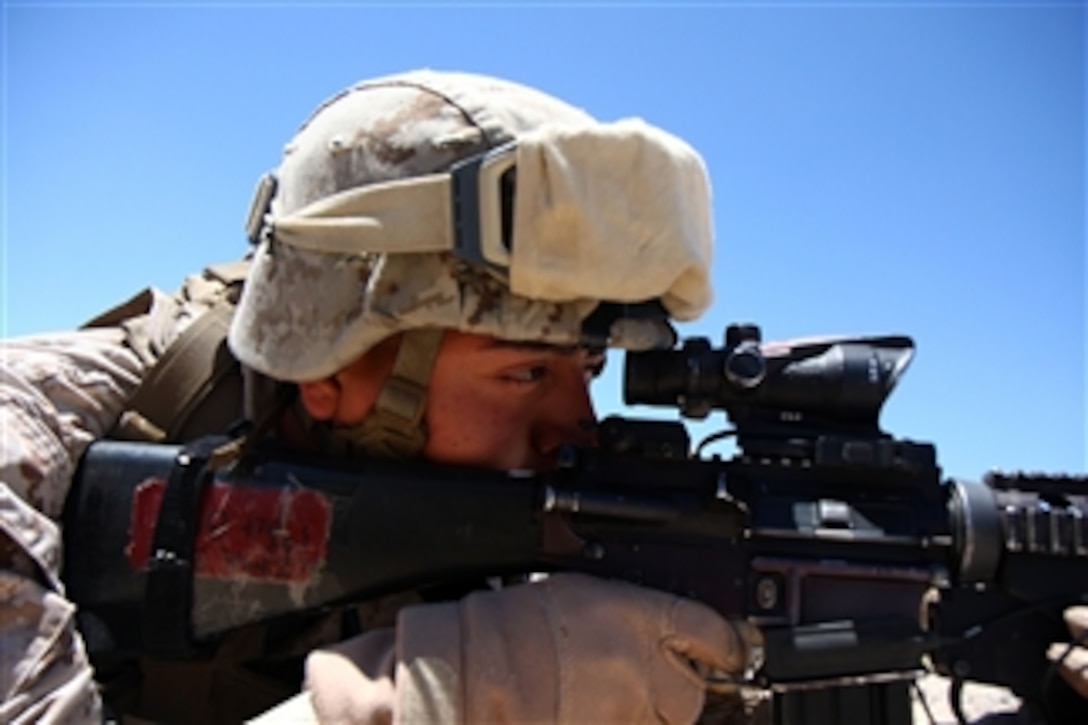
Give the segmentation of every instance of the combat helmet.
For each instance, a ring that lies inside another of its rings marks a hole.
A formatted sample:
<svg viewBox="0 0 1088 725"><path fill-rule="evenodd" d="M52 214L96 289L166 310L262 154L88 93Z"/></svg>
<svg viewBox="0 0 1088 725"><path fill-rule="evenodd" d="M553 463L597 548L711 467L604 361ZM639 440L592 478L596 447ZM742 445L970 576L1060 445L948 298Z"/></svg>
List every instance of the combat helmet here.
<svg viewBox="0 0 1088 725"><path fill-rule="evenodd" d="M482 75L424 70L359 82L320 105L287 145L279 168L260 183L247 225L255 248L251 268L229 332L230 348L245 366L278 381L300 382L328 377L391 335L404 333L392 374L369 417L353 435L375 454L409 456L421 451L426 438L422 422L427 384L443 330L454 329L519 341L642 349L673 344L670 319L692 319L708 307L711 236L708 181L702 159L684 141L635 119L602 124L583 111L531 87Z"/></svg>

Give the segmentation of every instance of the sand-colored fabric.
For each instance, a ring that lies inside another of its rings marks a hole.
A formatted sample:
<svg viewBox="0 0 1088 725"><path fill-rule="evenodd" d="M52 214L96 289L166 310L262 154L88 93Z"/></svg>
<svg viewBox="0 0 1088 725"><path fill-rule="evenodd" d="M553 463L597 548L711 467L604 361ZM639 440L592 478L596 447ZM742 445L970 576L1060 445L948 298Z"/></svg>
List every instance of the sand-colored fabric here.
<svg viewBox="0 0 1088 725"><path fill-rule="evenodd" d="M580 110L525 86L476 75L415 72L358 85L324 104L288 145L277 175L280 180L229 335L231 349L245 365L276 380L307 381L328 376L395 332L422 327L455 329L513 340L569 345L582 341L582 324L603 300L626 303L660 299L676 319L693 319L709 305L710 228L709 185L701 159L686 143L637 120L601 125ZM517 185L512 248L507 267L474 263L452 252L454 221L448 172L453 164L507 144L516 140ZM664 344L659 321L629 321L610 336L610 345Z"/></svg>
<svg viewBox="0 0 1088 725"><path fill-rule="evenodd" d="M706 685L692 663L736 674L744 670L760 635L748 624L727 622L705 606L689 600L623 583L573 574L560 574L541 581L497 591L475 593L458 602L408 607L400 613L395 639L391 631L367 634L310 656L306 665L309 700L319 721L434 723L444 722L691 723L699 716L706 698Z"/></svg>
<svg viewBox="0 0 1088 725"><path fill-rule="evenodd" d="M711 253L709 187L704 166L697 153L678 138L633 118L615 123L546 126L523 135L509 153L516 158L517 184L508 275L512 293L532 299L560 302L597 299L622 302L662 299L674 316L685 320L700 314L711 301L707 275ZM455 242L451 203L453 180L450 174L434 174L349 189L317 201L292 214L268 219L271 242L319 253L345 255L454 252ZM498 185L480 192L499 194Z"/></svg>
<svg viewBox="0 0 1088 725"><path fill-rule="evenodd" d="M83 643L75 627L75 605L66 599L60 572L63 560L61 532L57 524L80 457L88 445L110 428L143 373L139 356L124 344L125 332L112 328L6 340L0 348L0 498L0 723L99 722L101 705Z"/></svg>
<svg viewBox="0 0 1088 725"><path fill-rule="evenodd" d="M684 141L636 119L588 127L566 126L541 128L518 139L517 184L510 279L512 292L528 298L560 302L582 299L630 302L659 298L675 319L688 320L698 317L711 303L709 275L712 247L709 181L701 157Z"/></svg>

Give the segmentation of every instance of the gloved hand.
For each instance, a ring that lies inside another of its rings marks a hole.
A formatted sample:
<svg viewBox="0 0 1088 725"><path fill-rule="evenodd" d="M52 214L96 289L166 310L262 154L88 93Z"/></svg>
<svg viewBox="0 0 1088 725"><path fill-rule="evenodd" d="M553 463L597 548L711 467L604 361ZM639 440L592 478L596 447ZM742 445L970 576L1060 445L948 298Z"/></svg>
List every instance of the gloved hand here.
<svg viewBox="0 0 1088 725"><path fill-rule="evenodd" d="M702 604L653 590L577 574L557 574L542 581L497 591L475 593L458 602L412 606L400 612L395 639L389 631L366 634L330 649L312 653L307 662L306 683L315 713L321 721L461 722L694 722L703 707L706 688L701 672L711 668L740 675L763 642L758 630L745 622L728 622Z"/></svg>
<svg viewBox="0 0 1088 725"><path fill-rule="evenodd" d="M1047 656L1051 661L1060 662L1059 672L1068 684L1083 697L1088 698L1088 642L1084 639L1088 633L1088 606L1073 606L1065 610L1064 617L1074 643L1071 649L1069 643L1054 643L1049 646Z"/></svg>

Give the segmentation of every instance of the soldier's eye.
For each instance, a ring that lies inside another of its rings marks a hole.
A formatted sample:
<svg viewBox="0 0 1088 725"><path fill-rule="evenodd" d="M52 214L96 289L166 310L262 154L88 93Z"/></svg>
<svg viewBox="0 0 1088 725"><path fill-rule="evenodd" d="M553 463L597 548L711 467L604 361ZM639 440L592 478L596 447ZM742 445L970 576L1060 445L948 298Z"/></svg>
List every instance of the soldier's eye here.
<svg viewBox="0 0 1088 725"><path fill-rule="evenodd" d="M530 384L538 381L546 377L548 370L547 365L529 365L520 367L507 370L502 377L510 382L521 384Z"/></svg>

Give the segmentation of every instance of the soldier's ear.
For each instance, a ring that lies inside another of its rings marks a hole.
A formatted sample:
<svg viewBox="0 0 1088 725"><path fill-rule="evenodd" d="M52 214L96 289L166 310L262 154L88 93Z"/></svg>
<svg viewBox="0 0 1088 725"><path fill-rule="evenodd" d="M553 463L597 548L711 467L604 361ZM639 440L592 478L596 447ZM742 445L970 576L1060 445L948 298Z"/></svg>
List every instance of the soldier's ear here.
<svg viewBox="0 0 1088 725"><path fill-rule="evenodd" d="M332 419L339 408L341 390L339 385L334 377L329 377L320 380L300 383L298 385L300 399L309 416L315 420L323 421Z"/></svg>

